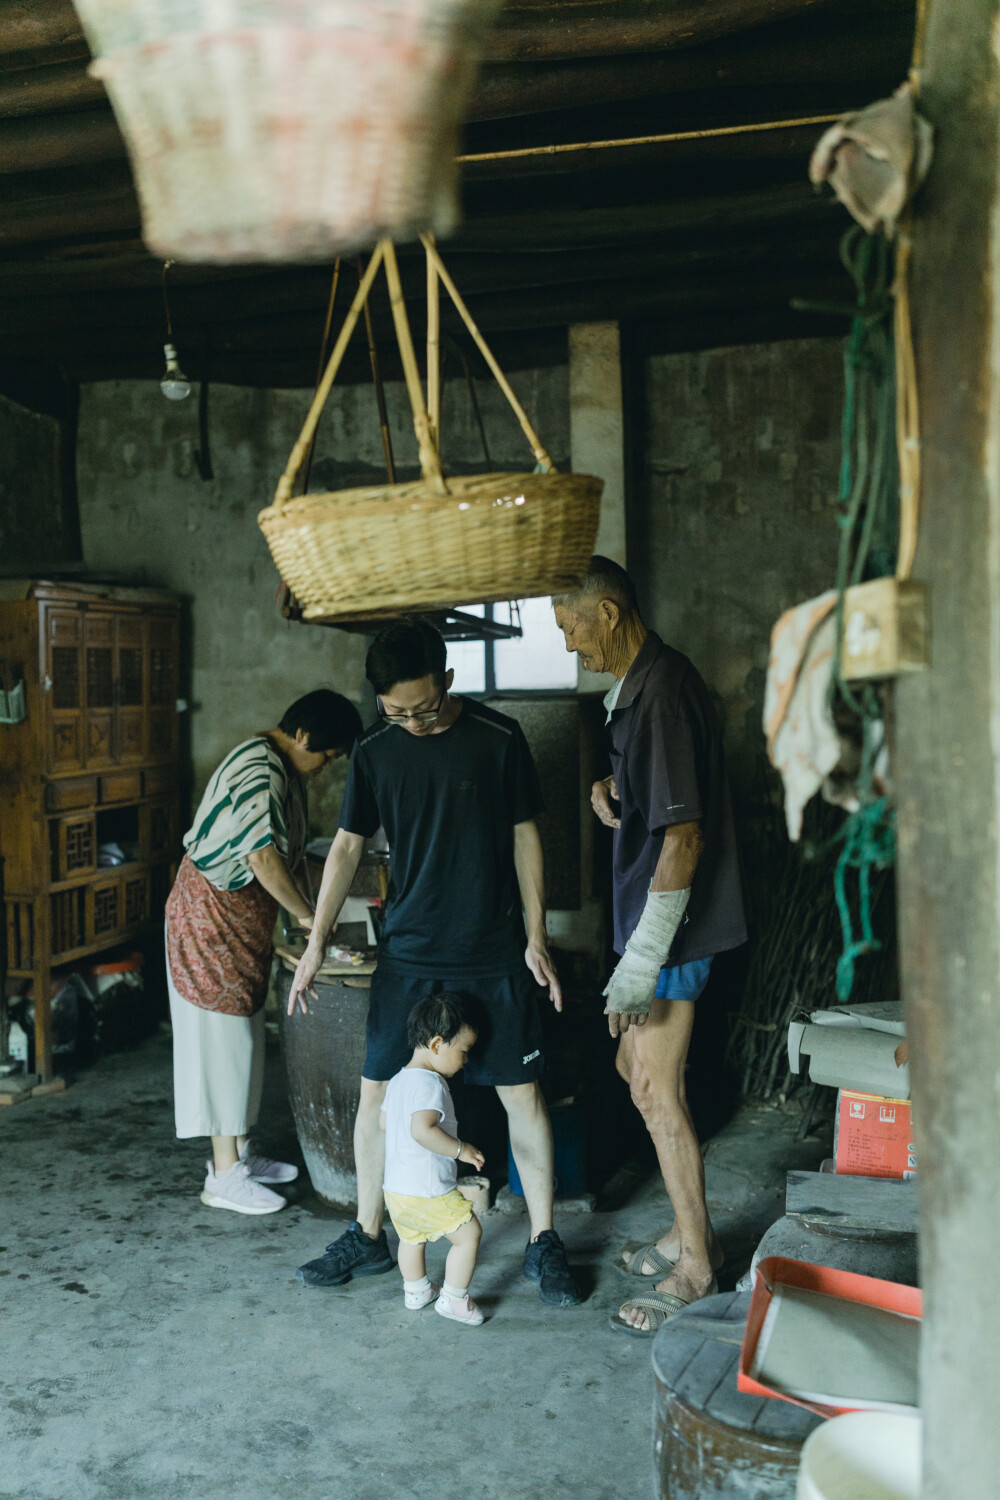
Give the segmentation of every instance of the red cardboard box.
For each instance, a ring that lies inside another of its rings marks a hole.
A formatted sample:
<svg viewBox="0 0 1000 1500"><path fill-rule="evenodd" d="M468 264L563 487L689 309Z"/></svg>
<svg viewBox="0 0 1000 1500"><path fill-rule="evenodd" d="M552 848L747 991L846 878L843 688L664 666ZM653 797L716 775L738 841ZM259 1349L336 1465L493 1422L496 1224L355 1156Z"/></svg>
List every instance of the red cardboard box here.
<svg viewBox="0 0 1000 1500"><path fill-rule="evenodd" d="M911 1102L842 1089L838 1091L834 1149L835 1171L840 1174L908 1180L916 1176L916 1158L911 1115Z"/></svg>

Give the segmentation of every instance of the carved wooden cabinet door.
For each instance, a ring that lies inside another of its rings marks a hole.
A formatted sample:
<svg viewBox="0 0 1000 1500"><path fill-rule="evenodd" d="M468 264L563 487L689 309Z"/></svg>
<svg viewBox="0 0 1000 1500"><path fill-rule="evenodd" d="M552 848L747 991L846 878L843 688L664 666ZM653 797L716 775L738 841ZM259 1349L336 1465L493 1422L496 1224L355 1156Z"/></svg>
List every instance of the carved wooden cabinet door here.
<svg viewBox="0 0 1000 1500"><path fill-rule="evenodd" d="M108 611L88 611L83 614L86 701L85 722L85 755L88 768L99 768L112 765L115 757L114 734L115 702L115 662L114 617Z"/></svg>
<svg viewBox="0 0 1000 1500"><path fill-rule="evenodd" d="M123 613L116 617L116 758L121 763L140 763L146 756L146 683L147 675L146 622L139 614Z"/></svg>
<svg viewBox="0 0 1000 1500"><path fill-rule="evenodd" d="M178 746L178 725L176 704L178 688L178 623L176 615L160 615L153 613L147 619L149 648L148 652L149 672L148 758L152 761L176 759Z"/></svg>
<svg viewBox="0 0 1000 1500"><path fill-rule="evenodd" d="M81 612L74 606L45 608L43 616L43 688L46 707L46 769L51 772L76 770L83 766L85 754L84 735L84 668Z"/></svg>

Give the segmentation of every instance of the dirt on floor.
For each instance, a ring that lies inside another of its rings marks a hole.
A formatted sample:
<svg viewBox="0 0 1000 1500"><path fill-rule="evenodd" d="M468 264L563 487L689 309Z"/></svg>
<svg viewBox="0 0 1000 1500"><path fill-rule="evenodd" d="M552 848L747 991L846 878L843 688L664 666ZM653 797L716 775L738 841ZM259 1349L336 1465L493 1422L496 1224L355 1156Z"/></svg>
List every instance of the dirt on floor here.
<svg viewBox="0 0 1000 1500"><path fill-rule="evenodd" d="M294 1270L337 1236L348 1221L317 1200L303 1172L281 1213L255 1220L201 1205L205 1145L173 1139L170 1038L160 1033L138 1050L106 1059L74 1080L67 1092L0 1112L0 1313L3 1331L0 1389L0 1500L467 1500L631 1500L652 1495L650 1342L615 1335L607 1322L629 1288L610 1261L624 1242L656 1238L672 1218L659 1178L625 1165L591 1213L563 1214L557 1222L589 1294L584 1305L566 1312L545 1307L520 1272L527 1222L520 1213L489 1212L474 1290L489 1319L480 1330L449 1325L432 1312L406 1313L397 1272L327 1291L307 1289ZM785 1170L816 1167L827 1145L815 1137L797 1142L798 1110L745 1106L705 1147L709 1205L728 1259L719 1284L727 1290L744 1271L765 1228L782 1214ZM276 1051L271 1050L259 1147L301 1165ZM434 1246L428 1258L432 1276L444 1251Z"/></svg>

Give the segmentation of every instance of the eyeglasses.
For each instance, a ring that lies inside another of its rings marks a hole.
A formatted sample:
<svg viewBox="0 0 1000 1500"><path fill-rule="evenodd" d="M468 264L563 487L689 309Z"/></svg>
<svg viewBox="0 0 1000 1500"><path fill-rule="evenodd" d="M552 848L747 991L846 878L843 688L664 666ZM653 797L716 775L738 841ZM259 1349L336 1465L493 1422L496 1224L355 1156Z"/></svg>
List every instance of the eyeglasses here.
<svg viewBox="0 0 1000 1500"><path fill-rule="evenodd" d="M392 714L385 712L380 697L377 697L377 710L380 717L389 724L402 726L412 721L421 725L425 725L433 723L439 718L447 688L443 688L441 695L435 707L431 710L407 714Z"/></svg>

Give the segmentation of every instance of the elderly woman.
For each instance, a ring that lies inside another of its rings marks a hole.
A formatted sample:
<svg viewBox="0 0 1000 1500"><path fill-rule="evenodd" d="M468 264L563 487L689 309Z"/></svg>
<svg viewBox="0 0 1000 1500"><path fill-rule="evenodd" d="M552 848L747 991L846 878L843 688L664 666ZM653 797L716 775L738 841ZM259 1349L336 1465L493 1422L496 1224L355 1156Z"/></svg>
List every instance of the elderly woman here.
<svg viewBox="0 0 1000 1500"><path fill-rule="evenodd" d="M209 782L192 827L184 839L186 851L166 907L167 971L173 1033L176 1135L181 1139L211 1136L213 1153L201 1198L206 1205L254 1215L276 1212L286 1201L268 1185L293 1181L298 1168L254 1155L247 1137L259 1114L264 1066L264 1006L269 980L276 919L281 906L302 926L312 925L312 903L301 873L307 826L306 780L351 748L362 727L359 713L347 699L329 690L317 690L295 701L277 727L241 743L224 759Z"/></svg>

